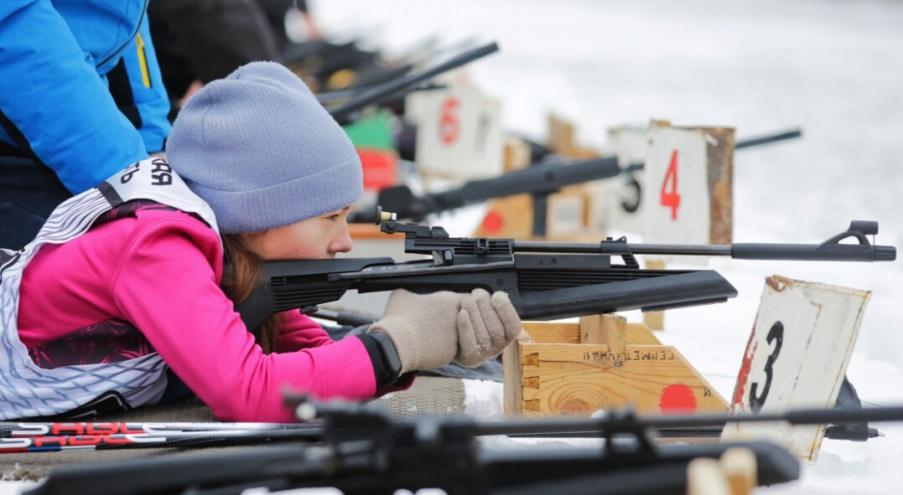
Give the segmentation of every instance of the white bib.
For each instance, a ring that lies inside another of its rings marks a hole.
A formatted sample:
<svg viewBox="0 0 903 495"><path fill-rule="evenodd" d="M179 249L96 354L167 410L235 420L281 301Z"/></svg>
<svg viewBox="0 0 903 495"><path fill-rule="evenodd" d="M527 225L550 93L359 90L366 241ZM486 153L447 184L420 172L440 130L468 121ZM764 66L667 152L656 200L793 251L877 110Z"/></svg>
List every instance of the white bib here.
<svg viewBox="0 0 903 495"><path fill-rule="evenodd" d="M43 245L65 243L85 233L101 215L129 201L141 199L154 201L188 213L196 214L218 232L214 214L208 205L191 191L163 158L150 158L131 165L94 188L75 196L60 204L51 214L34 240L17 252L0 249L0 420L58 415L89 405L102 396L114 397L129 408L157 403L165 390L167 382L165 362L156 352L123 361L102 364L72 365L46 369L37 366L20 340L17 326L20 284L24 269Z"/></svg>

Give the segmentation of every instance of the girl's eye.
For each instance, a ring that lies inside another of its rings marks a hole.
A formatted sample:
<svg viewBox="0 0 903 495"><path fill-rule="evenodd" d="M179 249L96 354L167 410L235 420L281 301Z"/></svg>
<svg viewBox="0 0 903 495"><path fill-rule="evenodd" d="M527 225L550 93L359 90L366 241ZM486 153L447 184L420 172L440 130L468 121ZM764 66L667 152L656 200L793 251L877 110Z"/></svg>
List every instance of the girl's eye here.
<svg viewBox="0 0 903 495"><path fill-rule="evenodd" d="M341 216L338 214L334 214L326 217L328 221L336 221Z"/></svg>

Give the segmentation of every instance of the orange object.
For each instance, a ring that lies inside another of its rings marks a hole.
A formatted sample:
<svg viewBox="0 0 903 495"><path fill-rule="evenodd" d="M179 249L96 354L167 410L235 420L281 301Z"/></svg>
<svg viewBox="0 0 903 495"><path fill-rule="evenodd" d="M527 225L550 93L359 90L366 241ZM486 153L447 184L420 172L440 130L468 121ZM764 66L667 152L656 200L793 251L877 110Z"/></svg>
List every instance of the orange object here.
<svg viewBox="0 0 903 495"><path fill-rule="evenodd" d="M482 223L482 229L491 234L494 234L500 231L504 225L504 220L503 216L494 210L490 210L486 215Z"/></svg>
<svg viewBox="0 0 903 495"><path fill-rule="evenodd" d="M379 190L392 185L396 183L396 172L397 156L395 151L371 148L359 148L357 151L361 160L363 169L364 188L367 190Z"/></svg>

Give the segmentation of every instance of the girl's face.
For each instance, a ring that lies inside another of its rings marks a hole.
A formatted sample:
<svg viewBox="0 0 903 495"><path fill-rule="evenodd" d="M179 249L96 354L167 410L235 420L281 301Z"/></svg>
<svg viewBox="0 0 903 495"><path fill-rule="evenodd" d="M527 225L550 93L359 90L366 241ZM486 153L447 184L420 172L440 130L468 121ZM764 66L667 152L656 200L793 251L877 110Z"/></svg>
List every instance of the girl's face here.
<svg viewBox="0 0 903 495"><path fill-rule="evenodd" d="M248 248L263 260L292 259L323 259L334 258L336 253L351 251L352 244L347 221L350 207L344 208L288 225L259 232L243 234Z"/></svg>

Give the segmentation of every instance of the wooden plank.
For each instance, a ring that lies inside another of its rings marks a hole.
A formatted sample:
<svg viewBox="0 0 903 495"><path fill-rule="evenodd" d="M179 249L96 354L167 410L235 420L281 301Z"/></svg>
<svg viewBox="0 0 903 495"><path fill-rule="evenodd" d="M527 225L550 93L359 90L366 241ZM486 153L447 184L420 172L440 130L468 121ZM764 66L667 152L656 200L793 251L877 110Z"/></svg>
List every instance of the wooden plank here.
<svg viewBox="0 0 903 495"><path fill-rule="evenodd" d="M504 349L502 354L503 372L503 412L507 415L521 414L522 402L520 347L521 342L528 342L530 338L523 330L516 340L512 342Z"/></svg>
<svg viewBox="0 0 903 495"><path fill-rule="evenodd" d="M733 128L717 128L709 127L703 129L711 139L707 139L707 165L710 201L710 243L717 244L729 244L733 242L732 237L733 212L732 208L733 176L733 158L735 137Z"/></svg>
<svg viewBox="0 0 903 495"><path fill-rule="evenodd" d="M523 326L524 330L528 333L534 342L541 343L580 343L580 336L579 323L532 321L524 321ZM626 323L626 342L635 345L661 345L661 342L644 323Z"/></svg>
<svg viewBox="0 0 903 495"><path fill-rule="evenodd" d="M532 197L528 194L520 194L502 198L494 199L489 202L487 212L482 222L472 236L477 237L499 237L519 239L530 239L533 231L533 212Z"/></svg>
<svg viewBox="0 0 903 495"><path fill-rule="evenodd" d="M731 495L730 486L718 460L707 458L698 458L690 461L687 466L687 495Z"/></svg>
<svg viewBox="0 0 903 495"><path fill-rule="evenodd" d="M627 342L634 345L662 345L662 343L644 323L627 323Z"/></svg>
<svg viewBox="0 0 903 495"><path fill-rule="evenodd" d="M553 113L547 115L548 137L547 146L556 153L567 156L575 147L575 134L574 125L569 121Z"/></svg>
<svg viewBox="0 0 903 495"><path fill-rule="evenodd" d="M548 134L547 146L557 154L573 158L589 158L601 156L598 151L590 148L586 148L579 145L576 140L576 127L574 123L560 116L550 113L547 118Z"/></svg>
<svg viewBox="0 0 903 495"><path fill-rule="evenodd" d="M664 330L664 311L648 311L643 313L643 318L644 322L650 329L657 330ZM647 269L652 270L662 270L666 269L666 264L664 260L658 259L647 259L645 264Z"/></svg>
<svg viewBox="0 0 903 495"><path fill-rule="evenodd" d="M505 173L526 168L530 164L531 160L530 146L522 139L511 137L507 137L504 142L503 169Z"/></svg>
<svg viewBox="0 0 903 495"><path fill-rule="evenodd" d="M525 406L523 412L528 415L571 414L586 414L602 408L613 408L632 405L640 412L726 411L727 403L673 346L655 346L627 345L625 354L615 354L605 345L581 344L546 344L521 342L520 349L523 383L530 383L531 387L522 387L522 399L525 405L530 402L530 410Z"/></svg>
<svg viewBox="0 0 903 495"><path fill-rule="evenodd" d="M600 315L592 315L580 317L579 321L580 337L580 342L588 344L603 344L608 346L614 354L624 354L626 350L627 339L626 318L617 315L609 314L602 314Z"/></svg>
<svg viewBox="0 0 903 495"><path fill-rule="evenodd" d="M579 327L577 323L554 322L535 322L527 321L523 323L523 328L534 342L541 343L578 343L580 339Z"/></svg>
<svg viewBox="0 0 903 495"><path fill-rule="evenodd" d="M720 463L722 471L727 479L729 485L731 495L750 495L757 484L757 463L755 455L750 449L735 447L727 450L721 455Z"/></svg>

